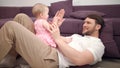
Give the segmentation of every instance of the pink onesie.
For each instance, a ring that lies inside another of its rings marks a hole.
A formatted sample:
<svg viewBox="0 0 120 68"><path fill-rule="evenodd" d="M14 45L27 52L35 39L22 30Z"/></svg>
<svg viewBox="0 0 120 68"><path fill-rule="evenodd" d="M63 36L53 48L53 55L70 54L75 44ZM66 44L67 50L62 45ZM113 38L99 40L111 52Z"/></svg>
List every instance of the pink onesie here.
<svg viewBox="0 0 120 68"><path fill-rule="evenodd" d="M42 24L44 23L43 19L37 19L34 23L35 30L36 32L36 36L46 43L47 44L53 47L56 47L56 45L53 39L48 31L44 28Z"/></svg>

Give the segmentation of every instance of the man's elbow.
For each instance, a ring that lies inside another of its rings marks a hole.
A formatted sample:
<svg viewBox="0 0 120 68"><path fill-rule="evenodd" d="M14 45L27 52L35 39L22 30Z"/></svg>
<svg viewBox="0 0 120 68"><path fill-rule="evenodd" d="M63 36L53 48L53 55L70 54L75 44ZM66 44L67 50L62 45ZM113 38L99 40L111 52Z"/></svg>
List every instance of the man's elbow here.
<svg viewBox="0 0 120 68"><path fill-rule="evenodd" d="M76 65L76 66L80 66L84 65L83 61L82 63L81 60L77 59L75 59L71 61L73 62L72 63Z"/></svg>
<svg viewBox="0 0 120 68"><path fill-rule="evenodd" d="M86 65L92 63L94 61L92 60L86 60L76 59L72 61L74 62L73 63L78 66Z"/></svg>

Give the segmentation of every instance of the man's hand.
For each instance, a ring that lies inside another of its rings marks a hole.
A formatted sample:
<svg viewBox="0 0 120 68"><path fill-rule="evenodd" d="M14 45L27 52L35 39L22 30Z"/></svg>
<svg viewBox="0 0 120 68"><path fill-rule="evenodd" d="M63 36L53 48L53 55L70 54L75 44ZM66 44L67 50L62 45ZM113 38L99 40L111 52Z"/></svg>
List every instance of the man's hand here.
<svg viewBox="0 0 120 68"><path fill-rule="evenodd" d="M61 37L60 35L60 31L58 25L54 24L51 24L50 27L49 31L54 39L55 40Z"/></svg>

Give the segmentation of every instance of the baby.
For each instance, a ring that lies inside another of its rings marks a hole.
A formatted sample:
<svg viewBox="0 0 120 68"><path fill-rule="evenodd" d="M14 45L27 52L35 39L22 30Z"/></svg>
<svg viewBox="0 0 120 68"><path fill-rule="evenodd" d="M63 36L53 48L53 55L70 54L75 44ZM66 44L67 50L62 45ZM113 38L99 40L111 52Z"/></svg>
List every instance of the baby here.
<svg viewBox="0 0 120 68"><path fill-rule="evenodd" d="M48 12L49 14L49 10L48 6L45 5L40 3L38 3L34 5L32 9L32 11L33 15L37 18L36 19L34 23L35 30L36 34L36 36L42 40L42 41L48 45L52 46L53 47L57 47L56 44L53 39L49 31L48 30L50 29L50 25L53 23L58 24L56 25L60 26L64 20L63 17L65 12L64 9L61 9L59 12L58 10L54 17L52 21L50 22L47 21L48 17L49 17Z"/></svg>

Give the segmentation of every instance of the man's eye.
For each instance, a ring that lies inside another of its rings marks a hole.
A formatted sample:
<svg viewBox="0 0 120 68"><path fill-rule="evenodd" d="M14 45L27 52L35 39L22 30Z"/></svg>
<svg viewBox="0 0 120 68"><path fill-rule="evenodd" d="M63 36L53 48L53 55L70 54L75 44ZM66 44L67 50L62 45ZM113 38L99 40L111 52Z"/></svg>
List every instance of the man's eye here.
<svg viewBox="0 0 120 68"><path fill-rule="evenodd" d="M87 22L87 24L90 24L90 22Z"/></svg>

